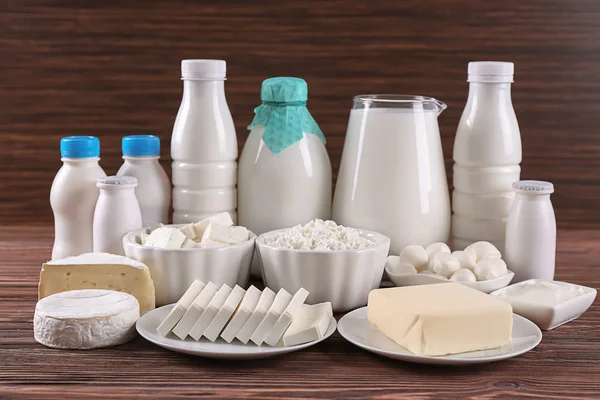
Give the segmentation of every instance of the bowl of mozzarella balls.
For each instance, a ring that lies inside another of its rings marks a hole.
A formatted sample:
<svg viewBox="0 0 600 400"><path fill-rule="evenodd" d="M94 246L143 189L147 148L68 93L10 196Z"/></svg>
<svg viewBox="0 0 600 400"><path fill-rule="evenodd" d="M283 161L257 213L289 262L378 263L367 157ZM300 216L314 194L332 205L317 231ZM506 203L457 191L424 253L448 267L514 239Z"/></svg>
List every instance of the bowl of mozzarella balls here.
<svg viewBox="0 0 600 400"><path fill-rule="evenodd" d="M391 256L387 258L385 270L391 281L397 286L407 286L440 283L452 281L457 282L486 293L492 292L508 285L514 277L514 273L509 270L501 255L500 251L491 243L484 241L480 241L470 245L463 250L452 252L446 243L433 243L425 248L418 245L411 245L404 248L398 256Z"/></svg>

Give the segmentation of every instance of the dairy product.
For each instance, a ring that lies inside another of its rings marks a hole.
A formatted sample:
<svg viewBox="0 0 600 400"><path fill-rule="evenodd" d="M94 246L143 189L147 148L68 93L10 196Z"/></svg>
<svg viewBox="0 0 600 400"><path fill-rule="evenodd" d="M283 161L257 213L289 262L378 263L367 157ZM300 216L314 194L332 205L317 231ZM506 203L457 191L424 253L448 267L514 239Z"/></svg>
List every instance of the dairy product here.
<svg viewBox="0 0 600 400"><path fill-rule="evenodd" d="M248 240L249 234L247 228L240 226L226 226L218 224L214 222L210 222L202 236L202 242L208 241L229 244L234 244Z"/></svg>
<svg viewBox="0 0 600 400"><path fill-rule="evenodd" d="M199 340L202 335L212 322L224 305L232 291L232 288L224 284L216 293L190 331L189 334L194 340Z"/></svg>
<svg viewBox="0 0 600 400"><path fill-rule="evenodd" d="M452 254L459 262L461 268L466 269L473 271L476 265L477 261L476 257L472 253L461 250L452 252Z"/></svg>
<svg viewBox="0 0 600 400"><path fill-rule="evenodd" d="M194 300L173 330L174 334L183 340L187 337L190 331L201 316L206 308L212 300L219 288L211 282L208 282L202 291Z"/></svg>
<svg viewBox="0 0 600 400"><path fill-rule="evenodd" d="M451 275L449 279L452 281L463 282L476 282L477 278L475 274L474 274L472 270L465 268L460 268L455 272Z"/></svg>
<svg viewBox="0 0 600 400"><path fill-rule="evenodd" d="M294 316L291 324L283 336L283 344L286 346L292 346L312 341L321 339L325 334L333 316L332 307L330 302L323 303L302 307L298 311Z"/></svg>
<svg viewBox="0 0 600 400"><path fill-rule="evenodd" d="M429 264L428 268L438 275L444 276L448 278L453 274L461 268L460 261L451 254L443 252L432 254Z"/></svg>
<svg viewBox="0 0 600 400"><path fill-rule="evenodd" d="M204 336L211 341L214 342L221 333L240 304L240 303L245 296L245 290L239 286L237 284L233 289L223 305L213 320L203 333Z"/></svg>
<svg viewBox="0 0 600 400"><path fill-rule="evenodd" d="M128 293L117 292L113 291L92 289L93 290L75 290L56 293L42 299L37 303L33 321L34 337L37 342L48 347L64 349L87 349L114 346L127 342L135 337L135 324L140 316L140 307L136 298Z"/></svg>
<svg viewBox="0 0 600 400"><path fill-rule="evenodd" d="M169 227L162 227L152 231L143 243L144 246L148 246L153 247L171 249L182 248L186 241L186 236L180 229Z"/></svg>
<svg viewBox="0 0 600 400"><path fill-rule="evenodd" d="M427 97L392 95L355 96L349 120L333 203L332 219L339 223L379 232L391 238L391 254L398 254L406 246L416 244L425 246L431 243L447 241L450 231L450 203L443 155L437 118L440 112L446 108L445 104Z"/></svg>
<svg viewBox="0 0 600 400"><path fill-rule="evenodd" d="M163 336L166 336L176 325L180 320L196 298L202 291L206 285L201 281L196 279L174 306L167 316L157 328L158 333Z"/></svg>
<svg viewBox="0 0 600 400"><path fill-rule="evenodd" d="M355 229L338 225L333 221L326 221L315 219L304 225L299 225L264 236L264 241L267 245L279 248L284 248L302 250L338 250L361 249L375 246L373 241L364 236L360 230Z"/></svg>
<svg viewBox="0 0 600 400"><path fill-rule="evenodd" d="M270 289L267 286L262 292L256 307L249 318L236 335L236 337L241 343L247 344L253 334L266 315L274 301L276 294Z"/></svg>
<svg viewBox="0 0 600 400"><path fill-rule="evenodd" d="M409 245L402 249L399 255L399 262L410 264L419 271L426 269L428 265L429 261L429 254L422 246L416 245Z"/></svg>
<svg viewBox="0 0 600 400"><path fill-rule="evenodd" d="M296 315L309 295L309 292L303 288L301 288L295 293L287 306L277 320L268 334L265 340L266 343L271 346L276 346L284 334L291 324Z"/></svg>
<svg viewBox="0 0 600 400"><path fill-rule="evenodd" d="M193 240L199 238L201 238L211 222L219 225L228 227L234 224L230 214L226 212L211 216L198 222L188 224L181 228L180 229L188 238Z"/></svg>
<svg viewBox="0 0 600 400"><path fill-rule="evenodd" d="M39 300L53 294L66 291L84 289L106 289L129 293L136 297L140 306L140 311L142 315L148 311L155 308L155 296L154 285L148 267L143 263L121 256L103 253L87 253L78 256L49 261L42 265L38 290Z"/></svg>
<svg viewBox="0 0 600 400"><path fill-rule="evenodd" d="M261 291L252 285L246 292L240 304L229 321L221 334L221 338L228 343L232 341L250 317L255 309L261 296Z"/></svg>
<svg viewBox="0 0 600 400"><path fill-rule="evenodd" d="M442 242L434 242L426 247L425 249L427 253L428 253L430 257L438 253L451 253L451 251L449 247L446 243Z"/></svg>
<svg viewBox="0 0 600 400"><path fill-rule="evenodd" d="M89 136L74 136L61 139L61 153L63 165L54 179L50 193L50 202L54 216L55 239L52 251L52 259L59 259L93 251L93 223L94 211L99 194L99 190L96 186L96 180L107 175L99 165L100 143L98 138Z"/></svg>
<svg viewBox="0 0 600 400"><path fill-rule="evenodd" d="M570 300L581 295L585 294L585 289L580 286L568 284L559 285L555 283L547 281L534 280L529 282L508 286L501 295L517 307L518 304L533 304L541 306L555 306Z"/></svg>
<svg viewBox="0 0 600 400"><path fill-rule="evenodd" d="M399 275L411 275L416 274L419 272L413 265L406 262L400 261L400 256L387 256L385 270L392 274Z"/></svg>
<svg viewBox="0 0 600 400"><path fill-rule="evenodd" d="M452 282L448 283L373 290L369 295L368 306L368 320L382 333L416 355L437 356L494 348L507 344L511 338L513 318L511 305L496 297L490 296L460 284Z"/></svg>
<svg viewBox="0 0 600 400"><path fill-rule="evenodd" d="M473 271L476 276L478 280L489 280L498 278L507 274L508 272L506 263L501 259L494 259L490 258L479 261Z"/></svg>
<svg viewBox="0 0 600 400"><path fill-rule="evenodd" d="M280 289L275 297L271 306L265 315L263 319L259 324L251 337L252 342L259 346L265 341L269 333L278 319L292 300L292 295L282 288Z"/></svg>
<svg viewBox="0 0 600 400"><path fill-rule="evenodd" d="M184 86L183 99L173 129L171 145L173 192L173 223L193 222L221 212L229 212L235 222L237 194L236 190L237 170L236 160L238 153L237 140L234 124L225 98L224 83L226 72L226 62L221 60L182 60L181 67Z"/></svg>

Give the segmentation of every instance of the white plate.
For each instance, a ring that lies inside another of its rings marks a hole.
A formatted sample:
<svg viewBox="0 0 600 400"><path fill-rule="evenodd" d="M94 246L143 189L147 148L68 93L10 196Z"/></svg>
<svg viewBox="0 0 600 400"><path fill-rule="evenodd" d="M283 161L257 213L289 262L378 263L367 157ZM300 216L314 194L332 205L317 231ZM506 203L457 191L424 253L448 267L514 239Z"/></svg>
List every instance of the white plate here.
<svg viewBox="0 0 600 400"><path fill-rule="evenodd" d="M511 342L504 346L496 349L477 351L444 356L421 356L413 354L378 331L367 319L367 306L344 315L339 321L338 330L345 339L359 347L371 352L390 358L417 363L445 365L461 365L485 363L511 358L524 353L536 347L542 339L542 334L539 328L532 322L513 313L513 329Z"/></svg>
<svg viewBox="0 0 600 400"><path fill-rule="evenodd" d="M322 339L307 343L294 346L276 347L271 347L267 345L261 346L257 346L252 343L245 345L235 339L230 344L219 338L213 343L205 338L195 341L189 336L183 341L176 337L173 333L169 333L166 337L161 336L156 330L158 326L166 317L174 305L170 304L153 310L143 315L136 323L136 328L139 334L147 340L161 347L177 352L193 355L211 358L230 359L254 359L265 358L297 351L314 345L326 339L334 333L336 329L336 320L332 317L327 331Z"/></svg>

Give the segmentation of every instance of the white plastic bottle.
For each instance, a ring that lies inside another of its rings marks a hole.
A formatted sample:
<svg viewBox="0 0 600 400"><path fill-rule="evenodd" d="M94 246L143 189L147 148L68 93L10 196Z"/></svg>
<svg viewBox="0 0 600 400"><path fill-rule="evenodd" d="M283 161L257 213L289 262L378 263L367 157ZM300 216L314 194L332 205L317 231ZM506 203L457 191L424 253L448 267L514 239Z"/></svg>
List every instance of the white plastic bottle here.
<svg viewBox="0 0 600 400"><path fill-rule="evenodd" d="M506 233L506 243L505 252L503 256L509 269L515 272L514 283L529 279L553 280L555 269L556 237L557 233L555 216L550 196L554 191L553 183L541 181L520 181L513 184L516 196L509 214Z"/></svg>
<svg viewBox="0 0 600 400"><path fill-rule="evenodd" d="M226 73L226 62L221 60L183 60L181 65L184 84L183 98L173 129L171 145L173 192L174 223L196 222L221 212L229 212L235 223L236 217L237 194L236 190L238 149L235 128L225 97L224 84Z"/></svg>
<svg viewBox="0 0 600 400"><path fill-rule="evenodd" d="M160 153L160 139L153 135L132 135L122 138L122 148L124 163L118 171L116 176L129 176L137 178L138 183L135 192L142 214L143 226L151 226L161 223L167 224L171 197L171 185L167 174L159 163Z"/></svg>
<svg viewBox="0 0 600 400"><path fill-rule="evenodd" d="M53 182L50 195L50 202L54 214L55 238L52 254L52 259L59 259L84 253L91 252L93 248L93 221L94 211L99 193L96 183L97 179L107 175L99 165L100 143L98 138L89 136L72 136L62 138L60 146L63 165L57 174Z"/></svg>
<svg viewBox="0 0 600 400"><path fill-rule="evenodd" d="M299 224L304 224L315 218L329 219L331 215L332 188L331 177L332 172L329 157L325 147L325 138L306 107L308 89L305 80L298 78L270 78L263 82L261 92L262 105L255 109L256 116L249 127L251 131L240 156L238 187L239 197L239 224L246 227L258 235L274 229L287 228ZM258 262L253 262L252 272L255 276L260 274Z"/></svg>
<svg viewBox="0 0 600 400"><path fill-rule="evenodd" d="M121 255L125 255L122 243L123 237L129 232L143 227L141 211L135 193L137 182L136 177L122 176L110 176L97 179L97 186L100 191L94 214L93 225L93 251Z"/></svg>
<svg viewBox="0 0 600 400"><path fill-rule="evenodd" d="M474 242L482 240L491 242L503 252L508 213L514 198L512 183L519 180L522 155L520 132L511 97L511 85L513 81L514 65L509 62L470 62L468 68L468 80L470 84L468 100L459 123L455 140L453 157L455 162L453 179L454 187L452 206L453 211L452 230L452 241L454 249L462 249Z"/></svg>

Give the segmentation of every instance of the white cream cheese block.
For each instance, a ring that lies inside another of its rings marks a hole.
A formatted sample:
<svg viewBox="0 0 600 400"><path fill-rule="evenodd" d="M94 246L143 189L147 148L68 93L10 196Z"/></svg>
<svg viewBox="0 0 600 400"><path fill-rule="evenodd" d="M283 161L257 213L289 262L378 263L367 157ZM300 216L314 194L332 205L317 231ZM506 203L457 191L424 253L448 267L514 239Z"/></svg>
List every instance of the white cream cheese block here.
<svg viewBox="0 0 600 400"><path fill-rule="evenodd" d="M214 319L220 310L224 305L227 299L232 292L232 288L225 284L216 293L200 317L189 332L189 335L195 340L199 340L205 331Z"/></svg>
<svg viewBox="0 0 600 400"><path fill-rule="evenodd" d="M219 242L229 244L236 244L248 240L249 234L247 228L240 226L225 226L211 221L202 236L202 242L208 241Z"/></svg>
<svg viewBox="0 0 600 400"><path fill-rule="evenodd" d="M53 260L43 264L41 269L38 296L40 300L52 294L71 290L90 289L103 289L129 293L136 297L140 305L140 311L142 315L148 311L155 308L155 296L154 285L148 267L142 263L123 256L104 253L86 253L78 256L69 257L62 259Z"/></svg>
<svg viewBox="0 0 600 400"><path fill-rule="evenodd" d="M166 336L176 325L180 320L196 298L202 291L206 285L199 280L195 280L186 291L173 308L168 315L157 328L158 333L163 336Z"/></svg>
<svg viewBox="0 0 600 400"><path fill-rule="evenodd" d="M376 289L370 292L368 300L368 320L382 333L416 355L437 356L495 348L505 345L510 341L513 321L511 305L505 301L457 283L447 283L380 289Z"/></svg>
<svg viewBox="0 0 600 400"><path fill-rule="evenodd" d="M134 325L140 316L140 309L138 300L130 294L108 290L89 289L68 291L53 294L38 301L35 311L33 323L35 340L41 344L52 348L69 349L88 349L112 346L122 344L134 338L136 334Z"/></svg>
<svg viewBox="0 0 600 400"><path fill-rule="evenodd" d="M208 282L200 294L194 300L181 319L177 324L173 330L174 334L183 340L187 337L190 331L198 320L217 292L219 288L211 282Z"/></svg>
<svg viewBox="0 0 600 400"><path fill-rule="evenodd" d="M257 305L252 314L236 335L236 337L241 343L247 344L253 334L258 326L264 318L272 305L276 295L272 290L267 287L265 287L260 297Z"/></svg>
<svg viewBox="0 0 600 400"><path fill-rule="evenodd" d="M204 337L213 342L217 339L225 326L230 319L244 297L246 291L238 285L236 285L231 292L229 296L210 324L206 329L203 334Z"/></svg>
<svg viewBox="0 0 600 400"><path fill-rule="evenodd" d="M300 309L310 293L305 289L301 287L293 296L288 305L272 327L265 339L265 343L271 346L276 346L292 322L294 317Z"/></svg>
<svg viewBox="0 0 600 400"><path fill-rule="evenodd" d="M148 246L153 247L169 249L177 249L181 248L184 243L187 239L185 234L179 229L170 227L161 227L151 232L150 234L143 243L144 246Z"/></svg>
<svg viewBox="0 0 600 400"><path fill-rule="evenodd" d="M261 291L254 286L251 286L246 292L243 299L231 318L231 319L221 334L221 338L228 343L231 343L242 327L249 319L256 307L261 296Z"/></svg>
<svg viewBox="0 0 600 400"><path fill-rule="evenodd" d="M281 315L292 299L292 295L282 288L281 288L277 294L271 306L263 319L254 332L251 337L252 342L259 346L263 343L269 333L277 320Z"/></svg>
<svg viewBox="0 0 600 400"><path fill-rule="evenodd" d="M230 214L228 212L224 212L194 223L189 224L179 229L190 239L201 238L211 222L224 226L233 226L233 221Z"/></svg>
<svg viewBox="0 0 600 400"><path fill-rule="evenodd" d="M301 307L295 315L291 324L283 336L283 344L286 346L292 346L321 339L325 334L329 325L333 314L331 302L327 302L309 306Z"/></svg>

